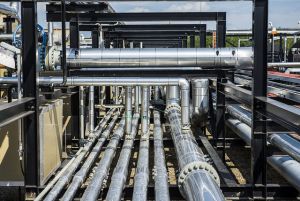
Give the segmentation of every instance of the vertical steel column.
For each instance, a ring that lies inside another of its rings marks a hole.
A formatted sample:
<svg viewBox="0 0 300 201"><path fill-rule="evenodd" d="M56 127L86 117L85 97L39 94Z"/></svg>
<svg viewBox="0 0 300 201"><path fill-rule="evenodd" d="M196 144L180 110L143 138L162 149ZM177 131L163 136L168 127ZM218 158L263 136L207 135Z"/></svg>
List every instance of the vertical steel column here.
<svg viewBox="0 0 300 201"><path fill-rule="evenodd" d="M13 18L9 16L5 17L7 18L3 18L3 22L5 22L6 26L6 32L7 34L11 34L12 32L12 23L15 22L15 18ZM12 87L8 87L7 91L8 95L7 93L8 102L12 102ZM7 69L7 73L8 77L11 77L12 75L12 69Z"/></svg>
<svg viewBox="0 0 300 201"><path fill-rule="evenodd" d="M183 37L183 48L187 48L187 37Z"/></svg>
<svg viewBox="0 0 300 201"><path fill-rule="evenodd" d="M100 43L99 38L100 40L100 33L98 29L94 30L92 30L92 48L99 48ZM96 105L100 104L100 87L97 86L97 88L95 85L94 90L95 90L94 93L95 96L94 100L94 104ZM94 123L96 126L97 124L97 119L99 118L100 110L99 108L95 108Z"/></svg>
<svg viewBox="0 0 300 201"><path fill-rule="evenodd" d="M71 125L71 139L75 138L78 139L81 137L80 130L83 129L79 127L82 125L78 122L80 122L80 117L79 112L80 104L79 89L77 86L75 89L76 92L71 96L71 110L72 116ZM78 19L72 19L72 21L70 21L70 47L73 48L78 48L80 47L80 43L79 24L77 20Z"/></svg>
<svg viewBox="0 0 300 201"><path fill-rule="evenodd" d="M190 38L190 46L188 47L192 48L195 48L195 35L191 35Z"/></svg>
<svg viewBox="0 0 300 201"><path fill-rule="evenodd" d="M265 97L267 93L267 50L268 28L268 0L254 0L253 17L253 35L254 57L253 82L252 97L253 95L252 110L252 126L251 133L252 137L251 144L251 161L252 183L253 187L261 186L263 190L259 192L253 192L253 197L262 197L266 199L266 155L266 124L265 120L258 115L257 110L264 108L264 105L257 101L256 97Z"/></svg>
<svg viewBox="0 0 300 201"><path fill-rule="evenodd" d="M38 94L38 87L36 82L38 74L37 70L38 68L37 59L37 33L36 29L37 21L37 3L34 1L22 1L21 6L21 14L22 26L27 28L22 29L22 61L23 93L24 97L32 97L36 98L32 102L30 106L31 111L32 110L36 112L24 118L24 162L24 179L26 191L25 197L29 199L35 197L39 183L38 178L39 178L38 151L38 113L39 109Z"/></svg>
<svg viewBox="0 0 300 201"><path fill-rule="evenodd" d="M99 36L100 38L99 30L93 30L92 33L92 48L99 48Z"/></svg>
<svg viewBox="0 0 300 201"><path fill-rule="evenodd" d="M216 30L217 34L217 47L225 47L226 45L226 13L223 14L225 15L219 16L218 17Z"/></svg>
<svg viewBox="0 0 300 201"><path fill-rule="evenodd" d="M206 30L201 30L200 32L199 39L199 43L200 41L199 47L204 48L206 47Z"/></svg>

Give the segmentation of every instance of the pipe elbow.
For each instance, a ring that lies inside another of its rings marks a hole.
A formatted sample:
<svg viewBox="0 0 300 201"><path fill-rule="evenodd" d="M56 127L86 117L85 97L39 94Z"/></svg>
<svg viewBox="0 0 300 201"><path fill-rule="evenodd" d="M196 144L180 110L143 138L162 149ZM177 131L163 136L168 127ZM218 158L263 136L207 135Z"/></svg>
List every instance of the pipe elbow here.
<svg viewBox="0 0 300 201"><path fill-rule="evenodd" d="M178 83L179 87L183 90L190 90L190 84L188 80L184 78L179 78Z"/></svg>

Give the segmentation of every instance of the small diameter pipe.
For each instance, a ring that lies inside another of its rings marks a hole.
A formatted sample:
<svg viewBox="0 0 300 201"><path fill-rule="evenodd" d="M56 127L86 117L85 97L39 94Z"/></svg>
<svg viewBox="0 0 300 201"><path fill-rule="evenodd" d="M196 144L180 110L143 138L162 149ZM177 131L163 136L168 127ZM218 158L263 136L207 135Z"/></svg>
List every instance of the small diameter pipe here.
<svg viewBox="0 0 300 201"><path fill-rule="evenodd" d="M161 126L160 114L157 110L153 112L154 120L154 158L155 170L154 174L155 186L155 200L158 201L168 201L170 200L169 189L168 181L168 177L164 152L163 139L163 132Z"/></svg>
<svg viewBox="0 0 300 201"><path fill-rule="evenodd" d="M86 178L87 175L95 161L97 157L99 157L100 152L103 145L110 133L111 133L120 114L118 111L109 124L105 129L105 131L103 132L98 140L97 144L95 145L87 158L81 168L75 175L71 183L68 187L67 191L64 194L61 200L64 201L72 201L77 191L80 187Z"/></svg>
<svg viewBox="0 0 300 201"><path fill-rule="evenodd" d="M80 138L83 139L84 139L84 132L85 128L84 123L84 109L85 111L84 106L84 88L85 87L81 86L79 88L79 100L80 98L79 102L80 124Z"/></svg>
<svg viewBox="0 0 300 201"><path fill-rule="evenodd" d="M140 140L140 144L138 160L137 164L136 173L134 179L134 185L132 201L146 201L147 199L147 193L149 178L149 100L150 92L149 87L142 87L142 95L141 122L142 126L141 129L142 131Z"/></svg>
<svg viewBox="0 0 300 201"><path fill-rule="evenodd" d="M159 98L160 94L160 91L159 86L155 86L154 89L154 100L159 100L160 96Z"/></svg>
<svg viewBox="0 0 300 201"><path fill-rule="evenodd" d="M125 88L125 125L126 123L125 129L125 133L126 135L130 135L131 131L132 121L131 123L132 119L132 87L129 86Z"/></svg>
<svg viewBox="0 0 300 201"><path fill-rule="evenodd" d="M94 103L95 105L94 98L94 86L90 86L89 89L89 124L90 128L89 126L89 131L92 133L94 130Z"/></svg>
<svg viewBox="0 0 300 201"><path fill-rule="evenodd" d="M52 201L56 200L58 196L61 192L65 186L71 179L73 175L73 174L79 166L82 161L86 155L90 150L95 143L97 137L98 138L99 137L108 121L111 117L115 109L111 109L107 114L101 121L99 125L97 130L94 133L94 137L90 138L84 147L82 152L78 155L74 161L69 167L65 174L59 179L52 189L45 198L44 201Z"/></svg>
<svg viewBox="0 0 300 201"><path fill-rule="evenodd" d="M135 113L139 113L139 105L140 99L139 101L140 93L139 95L140 89L140 87L139 86L135 86Z"/></svg>
<svg viewBox="0 0 300 201"><path fill-rule="evenodd" d="M209 164L206 161L203 153L196 143L195 139L191 130L189 129L181 129L179 125L181 116L180 113L180 107L175 104L171 104L165 111L171 127L171 133L175 148L178 161L179 167L181 171L178 178L178 183L181 194L189 201L205 201L209 200L218 201L224 201L225 199L219 186L220 182L219 177L215 169Z"/></svg>
<svg viewBox="0 0 300 201"><path fill-rule="evenodd" d="M300 192L300 163L294 160L289 156L272 156L267 158L268 163L280 174L294 187Z"/></svg>
<svg viewBox="0 0 300 201"><path fill-rule="evenodd" d="M123 117L119 124L117 129L114 132L105 151L104 155L95 171L94 175L90 183L83 194L81 201L96 201L99 195L102 185L103 182L107 175L109 171L110 166L114 157L118 144L124 133L125 121L125 117Z"/></svg>
<svg viewBox="0 0 300 201"><path fill-rule="evenodd" d="M134 140L138 130L139 114L140 113L136 113L133 115L132 126L131 135L126 137L120 154L119 159L115 168L112 175L110 184L108 192L105 200L108 201L117 201L121 200L122 192L125 186L128 173L128 170L132 149L134 145Z"/></svg>

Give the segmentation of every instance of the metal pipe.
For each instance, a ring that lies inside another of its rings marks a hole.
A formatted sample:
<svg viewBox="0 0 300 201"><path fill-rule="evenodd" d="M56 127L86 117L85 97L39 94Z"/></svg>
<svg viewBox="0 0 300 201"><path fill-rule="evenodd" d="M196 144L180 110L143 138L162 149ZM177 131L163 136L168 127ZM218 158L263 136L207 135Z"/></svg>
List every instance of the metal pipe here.
<svg viewBox="0 0 300 201"><path fill-rule="evenodd" d="M94 48L70 49L67 50L67 65L71 68L81 68L116 67L143 67L158 66L162 67L171 66L188 66L192 67L196 66L205 67L249 67L253 66L253 53L252 48L246 47L241 48L184 48L186 49L178 48L130 48L98 49ZM58 57L53 57L49 56L49 62L59 66L60 62ZM58 54L54 52L49 52L49 54Z"/></svg>
<svg viewBox="0 0 300 201"><path fill-rule="evenodd" d="M68 170L57 182L52 189L47 195L44 200L45 201L52 201L56 200L58 196L63 189L66 184L70 181L73 175L73 174L79 166L82 161L86 155L90 150L95 143L97 137L98 138L99 137L108 121L112 115L115 109L111 109L107 114L101 121L97 129L94 133L94 137L90 138L87 142L83 149L83 150L76 158L73 163L69 166Z"/></svg>
<svg viewBox="0 0 300 201"><path fill-rule="evenodd" d="M291 67L289 68L294 67L300 67L300 62L280 62L276 63L268 63L268 67L270 68L271 67Z"/></svg>
<svg viewBox="0 0 300 201"><path fill-rule="evenodd" d="M160 91L159 86L155 86L154 89L154 100L159 100L159 99L160 93L159 95Z"/></svg>
<svg viewBox="0 0 300 201"><path fill-rule="evenodd" d="M227 105L226 107L228 114L229 114L233 117L239 120L249 126L251 126L251 112L241 107L239 106L241 105L233 104L229 104L231 105Z"/></svg>
<svg viewBox="0 0 300 201"><path fill-rule="evenodd" d="M48 46L53 46L54 44L54 34L53 36L54 33L53 22L48 22Z"/></svg>
<svg viewBox="0 0 300 201"><path fill-rule="evenodd" d="M98 140L97 144L95 145L87 158L81 168L75 175L72 180L72 181L68 187L67 191L64 194L61 200L66 201L72 201L77 191L80 187L84 181L87 175L95 161L99 155L102 147L104 143L110 134L113 129L118 118L120 114L118 111L109 124L105 129L105 131L103 132Z"/></svg>
<svg viewBox="0 0 300 201"><path fill-rule="evenodd" d="M250 127L246 124L236 119L231 119L231 118L226 121L227 126L233 131L240 137L245 141L248 146L251 146L251 127Z"/></svg>
<svg viewBox="0 0 300 201"><path fill-rule="evenodd" d="M166 108L166 114L168 118L171 128L171 133L176 152L177 157L179 166L181 170L180 174L178 178L178 184L182 195L189 201L202 201L207 200L224 201L225 199L219 186L220 182L218 175L216 171L211 165L206 162L204 155L202 151L198 146L192 133L191 129L180 129L179 125L181 116L180 113L180 107L174 104Z"/></svg>
<svg viewBox="0 0 300 201"><path fill-rule="evenodd" d="M139 113L139 100L140 102L139 98L140 94L139 95L140 89L140 87L139 86L135 86L135 113Z"/></svg>
<svg viewBox="0 0 300 201"><path fill-rule="evenodd" d="M167 106L171 104L178 104L180 100L180 94L179 87L177 86L169 86L167 87L167 91L166 104Z"/></svg>
<svg viewBox="0 0 300 201"><path fill-rule="evenodd" d="M90 125L89 129L90 133L92 133L94 129L94 103L95 105L94 98L94 86L90 86L89 89L89 127Z"/></svg>
<svg viewBox="0 0 300 201"><path fill-rule="evenodd" d="M1 14L9 16L15 18L20 24L20 18L18 14L18 6L17 4L19 3L15 2L13 3L11 3L10 6L7 6L3 4L0 4L0 12Z"/></svg>
<svg viewBox="0 0 300 201"><path fill-rule="evenodd" d="M122 137L124 133L125 121L125 117L123 117L118 126L118 127L114 132L105 151L103 158L102 157L98 166L95 171L94 175L91 181L84 192L82 196L81 201L96 201L100 192L102 184L107 175L118 145L120 140Z"/></svg>
<svg viewBox="0 0 300 201"><path fill-rule="evenodd" d="M155 200L157 201L161 200L162 201L168 201L170 200L169 189L168 181L168 177L164 152L163 139L163 132L161 126L160 118L160 114L157 110L153 112L154 122L154 159L155 171L154 175L155 185Z"/></svg>
<svg viewBox="0 0 300 201"><path fill-rule="evenodd" d="M139 153L136 173L134 179L134 185L132 201L146 201L147 199L147 194L149 178L149 101L150 91L148 86L143 86L142 89L142 97L141 118L141 135Z"/></svg>
<svg viewBox="0 0 300 201"><path fill-rule="evenodd" d="M299 191L300 191L300 163L292 159L291 157L287 156L272 156L267 158L268 163L278 172L291 184Z"/></svg>
<svg viewBox="0 0 300 201"><path fill-rule="evenodd" d="M131 123L132 119L132 87L129 86L125 88L125 125L126 123L125 133L126 135L130 135L132 127L132 121Z"/></svg>
<svg viewBox="0 0 300 201"><path fill-rule="evenodd" d="M84 115L85 117L84 112L85 114L84 109L85 111L84 104L84 88L85 87L81 86L79 88L79 107L80 123L80 138L83 139L84 139L84 132L85 128L84 121Z"/></svg>
<svg viewBox="0 0 300 201"><path fill-rule="evenodd" d="M190 124L189 108L190 106L189 100L190 102L190 85L187 79L179 77L175 78L167 77L67 77L65 85L68 86L92 86L90 85L97 86L131 86L179 86L181 91L181 110L182 114L181 123L182 127L188 127ZM61 77L39 77L38 80L39 85L61 85L63 78ZM0 84L16 84L16 78L12 77L0 77Z"/></svg>
<svg viewBox="0 0 300 201"><path fill-rule="evenodd" d="M130 136L126 136L117 164L113 172L108 192L105 200L108 201L117 201L121 200L122 192L125 186L128 173L128 170L130 158L133 146L134 146L134 140L136 135L138 131L138 127L139 117L140 117L139 113L135 113L133 116L132 124L132 128Z"/></svg>

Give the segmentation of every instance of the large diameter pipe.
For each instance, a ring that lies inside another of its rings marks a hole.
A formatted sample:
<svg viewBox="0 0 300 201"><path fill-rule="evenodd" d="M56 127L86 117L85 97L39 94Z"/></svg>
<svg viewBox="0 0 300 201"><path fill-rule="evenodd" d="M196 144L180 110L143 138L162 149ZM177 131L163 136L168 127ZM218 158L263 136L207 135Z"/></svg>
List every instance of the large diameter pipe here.
<svg viewBox="0 0 300 201"><path fill-rule="evenodd" d="M118 145L120 140L122 137L124 133L125 122L125 118L123 117L114 133L110 140L109 144L108 144L106 149L104 155L95 171L94 175L90 183L86 189L82 196L81 201L96 201L98 198L103 182L107 175L114 156Z"/></svg>
<svg viewBox="0 0 300 201"><path fill-rule="evenodd" d="M133 116L132 124L132 128L130 136L127 136L122 147L121 153L120 154L119 159L115 168L112 175L110 184L108 192L105 200L108 201L117 201L121 200L122 193L125 186L128 173L128 170L132 149L134 145L134 140L138 130L139 114L140 113L135 113Z"/></svg>
<svg viewBox="0 0 300 201"><path fill-rule="evenodd" d="M180 101L180 91L178 86L169 86L167 87L166 98L166 104L167 106L172 104L175 103L173 104L178 104Z"/></svg>
<svg viewBox="0 0 300 201"><path fill-rule="evenodd" d="M61 200L66 201L72 201L77 191L80 187L84 181L88 173L96 159L99 155L102 147L104 143L110 134L113 129L118 118L120 114L118 111L115 116L114 116L112 120L101 135L97 143L93 148L89 155L80 169L75 175L72 180L72 181L68 187L67 191L64 194Z"/></svg>
<svg viewBox="0 0 300 201"><path fill-rule="evenodd" d="M235 119L229 118L226 122L227 126L233 131L241 138L243 139L248 146L251 146L251 127L250 127L246 124L242 122L237 119Z"/></svg>
<svg viewBox="0 0 300 201"><path fill-rule="evenodd" d="M87 68L110 67L150 67L148 66L155 67L159 66L162 67L168 66L193 67L197 66L204 67L249 67L253 66L253 53L252 48L244 47L242 48L138 48L126 49L122 48L104 49L89 48L75 49L67 49L67 65L71 68ZM48 59L55 59L48 62L56 65L60 65L60 57L49 56ZM57 55L57 53L49 51L49 54Z"/></svg>
<svg viewBox="0 0 300 201"><path fill-rule="evenodd" d="M86 155L90 150L95 143L97 137L98 138L99 137L108 121L112 115L114 111L112 108L102 120L94 133L94 137L93 137L88 141L84 147L82 152L77 156L73 163L69 166L68 170L57 182L52 189L47 195L44 200L45 201L52 201L56 200L58 196L61 192L63 189L71 179L73 175L73 174L79 166L82 161Z"/></svg>
<svg viewBox="0 0 300 201"><path fill-rule="evenodd" d="M178 178L178 182L179 188L183 196L189 201L202 201L207 200L224 201L225 199L218 185L220 181L217 173L215 169L210 165L206 161L203 153L196 143L195 139L190 129L180 129L179 125L181 116L180 113L180 109L178 105L170 105L166 110L166 114L170 123L171 127L171 133L175 148L179 166L181 170L180 174Z"/></svg>
<svg viewBox="0 0 300 201"><path fill-rule="evenodd" d="M132 87L129 86L125 88L125 125L126 123L125 131L126 135L130 135L131 131L132 121L131 123L132 119Z"/></svg>
<svg viewBox="0 0 300 201"><path fill-rule="evenodd" d="M160 77L144 77L146 78L140 77L67 77L65 85L68 86L179 86L181 93L181 110L182 114L181 119L181 124L183 128L190 126L189 106L190 108L190 85L187 79L179 77L178 78ZM63 81L63 77L39 77L37 81L38 81L39 85L60 85ZM17 84L17 79L13 77L0 77L0 84Z"/></svg>
<svg viewBox="0 0 300 201"><path fill-rule="evenodd" d="M136 172L134 179L134 185L132 201L146 201L147 199L147 194L149 178L149 121L149 108L150 90L148 86L143 86L142 89L142 98L141 119L141 131L142 129L140 144L139 153Z"/></svg>
<svg viewBox="0 0 300 201"><path fill-rule="evenodd" d="M278 172L293 186L300 192L300 163L292 159L291 157L287 156L272 156L267 158L268 163Z"/></svg>
<svg viewBox="0 0 300 201"><path fill-rule="evenodd" d="M153 112L154 122L154 157L155 171L154 175L155 185L155 200L158 201L169 201L170 199L168 181L168 177L164 152L163 139L163 132L161 126L160 114L157 110Z"/></svg>

